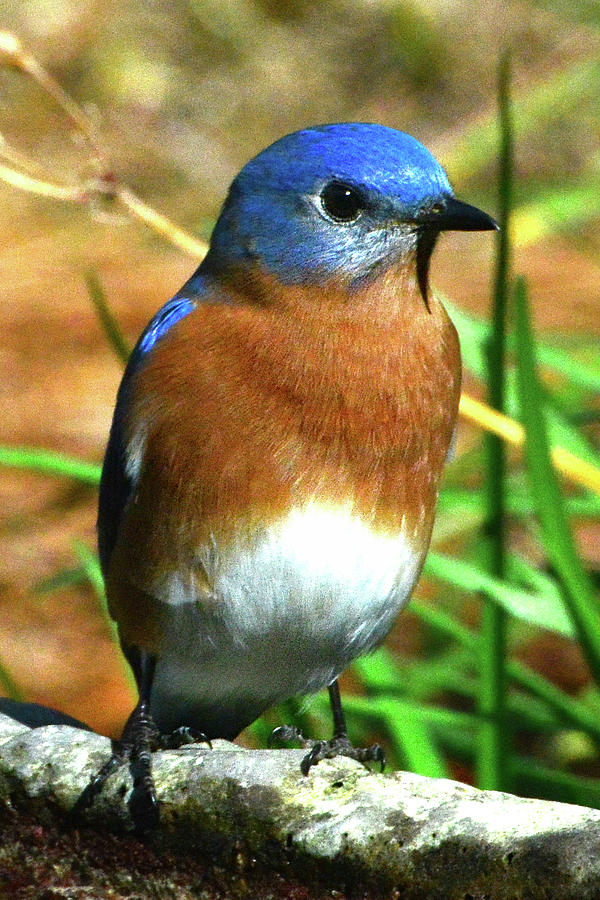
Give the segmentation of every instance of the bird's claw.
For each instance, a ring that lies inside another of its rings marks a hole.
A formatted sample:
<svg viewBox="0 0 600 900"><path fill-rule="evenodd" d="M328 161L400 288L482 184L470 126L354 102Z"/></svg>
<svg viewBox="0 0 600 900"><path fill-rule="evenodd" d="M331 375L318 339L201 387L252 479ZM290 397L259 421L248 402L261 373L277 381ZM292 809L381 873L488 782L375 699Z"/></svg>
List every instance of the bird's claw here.
<svg viewBox="0 0 600 900"><path fill-rule="evenodd" d="M267 742L269 749L277 742L286 743L290 743L295 741L300 743L303 748L312 747L314 742L305 738L301 731L295 726L286 724L275 728L271 733Z"/></svg>
<svg viewBox="0 0 600 900"><path fill-rule="evenodd" d="M143 834L155 828L159 818L159 806L152 774L152 752L161 749L175 749L193 743L207 743L212 750L212 744L204 733L188 727L181 727L168 734L160 734L150 716L136 707L126 724L121 741L113 743L113 752L111 757L91 779L68 814L68 823L75 824L83 812L90 807L103 788L110 775L126 763L129 763L133 781L133 788L128 804L135 830L139 834Z"/></svg>
<svg viewBox="0 0 600 900"><path fill-rule="evenodd" d="M183 746L198 743L202 743L207 744L210 749L212 749L212 743L205 733L188 726L182 726L167 734L157 736L157 749L178 749Z"/></svg>
<svg viewBox="0 0 600 900"><path fill-rule="evenodd" d="M130 755L130 748L126 748L122 742L113 742L113 754L106 763L93 775L73 806L66 815L67 825L75 826L83 813L92 805L95 799L101 792L110 775L121 767L126 762Z"/></svg>
<svg viewBox="0 0 600 900"><path fill-rule="evenodd" d="M151 772L142 772L139 778L134 776L134 787L128 804L130 814L134 824L135 832L139 835L143 835L153 830L159 823L159 809L160 805L156 795L155 785ZM132 760L132 770L134 765Z"/></svg>
<svg viewBox="0 0 600 900"><path fill-rule="evenodd" d="M275 742L289 743L297 740L303 748L311 748L301 762L301 770L303 775L308 775L311 767L324 759L330 759L340 756L351 758L365 764L369 762L375 762L380 763L382 773L385 766L385 752L379 744L374 744L366 748L355 748L346 735L339 735L328 741L306 739L296 726L284 725L274 729L268 740L268 746L272 747Z"/></svg>
<svg viewBox="0 0 600 900"><path fill-rule="evenodd" d="M328 741L318 741L312 742L312 747L301 763L301 770L304 776L308 775L311 767L324 759L331 759L341 756L353 759L365 764L371 762L376 762L380 764L382 773L385 766L385 752L378 743L365 748L357 748L353 746L347 736L341 734Z"/></svg>

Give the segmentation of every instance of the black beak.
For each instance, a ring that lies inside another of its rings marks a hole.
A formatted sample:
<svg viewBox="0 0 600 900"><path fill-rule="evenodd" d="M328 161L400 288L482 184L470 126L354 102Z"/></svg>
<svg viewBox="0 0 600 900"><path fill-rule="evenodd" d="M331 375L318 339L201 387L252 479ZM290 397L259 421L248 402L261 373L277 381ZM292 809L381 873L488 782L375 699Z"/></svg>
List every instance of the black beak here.
<svg viewBox="0 0 600 900"><path fill-rule="evenodd" d="M458 200L453 197L447 197L427 207L422 208L413 221L418 226L420 233L418 238L416 258L418 283L425 304L429 311L428 291L428 279L430 259L439 233L446 230L469 231L498 230L499 226L493 218L478 208Z"/></svg>
<svg viewBox="0 0 600 900"><path fill-rule="evenodd" d="M447 230L470 231L498 230L499 226L491 216L474 206L450 197L436 203L429 208L423 209L416 218L415 223L432 229L438 232Z"/></svg>

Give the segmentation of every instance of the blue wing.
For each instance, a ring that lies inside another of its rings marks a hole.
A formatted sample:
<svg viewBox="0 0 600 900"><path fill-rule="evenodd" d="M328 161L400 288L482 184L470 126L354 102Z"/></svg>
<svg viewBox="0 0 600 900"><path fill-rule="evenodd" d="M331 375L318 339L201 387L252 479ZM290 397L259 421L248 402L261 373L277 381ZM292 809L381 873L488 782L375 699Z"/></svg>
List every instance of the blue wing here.
<svg viewBox="0 0 600 900"><path fill-rule="evenodd" d="M123 429L124 422L129 402L131 380L152 349L175 323L190 313L197 305L198 301L177 295L169 301L157 312L140 337L129 359L119 390L101 477L97 526L99 553L102 570L105 578L123 512L134 485L127 473Z"/></svg>

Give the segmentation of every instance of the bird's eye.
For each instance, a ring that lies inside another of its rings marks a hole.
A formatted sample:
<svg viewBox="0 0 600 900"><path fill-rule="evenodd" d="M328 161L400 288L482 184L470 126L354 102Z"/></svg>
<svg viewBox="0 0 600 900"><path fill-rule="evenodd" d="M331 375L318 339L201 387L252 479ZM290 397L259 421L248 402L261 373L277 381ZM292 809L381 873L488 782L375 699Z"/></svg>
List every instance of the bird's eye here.
<svg viewBox="0 0 600 900"><path fill-rule="evenodd" d="M339 223L349 223L357 220L365 207L365 200L359 191L352 186L340 181L334 180L325 185L321 192L320 197L322 208L329 218Z"/></svg>

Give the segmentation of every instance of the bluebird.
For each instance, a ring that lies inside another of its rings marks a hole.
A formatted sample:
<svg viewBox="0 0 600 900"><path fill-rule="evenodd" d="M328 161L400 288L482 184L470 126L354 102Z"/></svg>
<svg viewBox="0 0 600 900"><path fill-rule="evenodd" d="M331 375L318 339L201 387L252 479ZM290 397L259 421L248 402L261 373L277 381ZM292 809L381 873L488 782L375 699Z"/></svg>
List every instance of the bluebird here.
<svg viewBox="0 0 600 900"><path fill-rule="evenodd" d="M136 344L120 386L101 481L98 524L100 557L111 612L139 688L139 698L114 756L84 792L88 804L112 769L128 757L135 775L131 810L139 823L154 823L158 810L151 771L151 750L192 740L233 739L267 708L291 697L328 688L333 712L333 739L305 743L304 773L322 758L343 754L363 761L384 759L380 747L353 748L348 737L336 679L354 659L381 644L416 585L430 541L439 481L456 422L461 376L458 334L427 283L431 253L442 230L494 230L496 222L482 211L455 198L443 168L421 143L407 134L375 124L349 123L311 127L283 137L246 164L232 183L203 262L182 289L156 314ZM284 726L276 735L286 739L298 733Z"/></svg>

